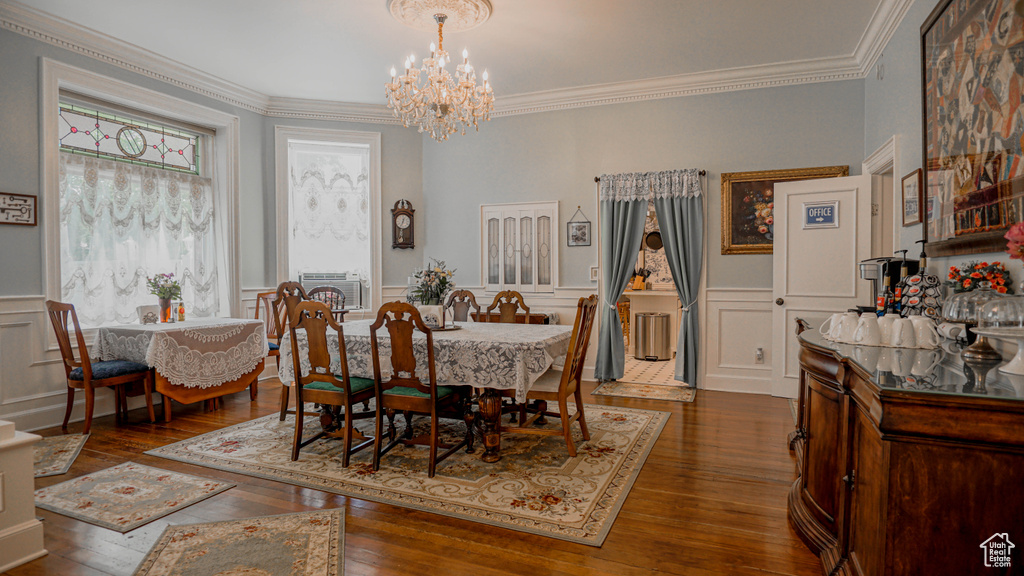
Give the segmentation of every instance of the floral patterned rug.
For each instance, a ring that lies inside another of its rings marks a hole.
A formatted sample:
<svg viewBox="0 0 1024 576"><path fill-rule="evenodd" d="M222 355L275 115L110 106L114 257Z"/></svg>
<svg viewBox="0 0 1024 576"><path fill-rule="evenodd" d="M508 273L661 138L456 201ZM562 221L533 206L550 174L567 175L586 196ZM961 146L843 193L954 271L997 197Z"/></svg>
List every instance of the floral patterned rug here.
<svg viewBox="0 0 1024 576"><path fill-rule="evenodd" d="M622 397L629 397L654 400L661 400L685 402L690 402L694 400L696 390L690 387L641 384L617 381L602 382L591 394L598 395Z"/></svg>
<svg viewBox="0 0 1024 576"><path fill-rule="evenodd" d="M218 482L190 475L167 471L130 462L122 464L35 491L35 506L69 517L124 533L231 488L234 484Z"/></svg>
<svg viewBox="0 0 1024 576"><path fill-rule="evenodd" d="M246 575L250 576L285 574L308 576L340 576L344 571L344 513L341 508L220 522L168 526L135 571L135 576L152 576L172 574L177 576Z"/></svg>
<svg viewBox="0 0 1024 576"><path fill-rule="evenodd" d="M573 426L579 455L570 459L563 437L510 434L502 435L501 460L491 465L480 460L483 449L478 441L474 455L461 450L439 464L435 478L427 478L427 447L397 446L383 458L380 471L372 471L370 449L354 455L348 469L341 468L339 440L323 439L304 448L297 462L289 460L294 424L291 415L282 423L274 414L152 450L147 454L399 506L412 508L600 547L669 415L665 412L592 405L584 405L592 440L583 443L578 426ZM441 440L454 443L466 433L462 421L442 420ZM416 432L429 429L429 418L419 417L413 419ZM370 433L373 421L358 421L357 427ZM316 418L307 418L306 430L318 430ZM398 418L399 434L405 430L404 419ZM550 417L548 426L559 426L558 420Z"/></svg>
<svg viewBox="0 0 1024 576"><path fill-rule="evenodd" d="M88 440L89 435L75 434L70 434L61 436L45 437L34 446L34 477L43 477L63 474L67 472Z"/></svg>

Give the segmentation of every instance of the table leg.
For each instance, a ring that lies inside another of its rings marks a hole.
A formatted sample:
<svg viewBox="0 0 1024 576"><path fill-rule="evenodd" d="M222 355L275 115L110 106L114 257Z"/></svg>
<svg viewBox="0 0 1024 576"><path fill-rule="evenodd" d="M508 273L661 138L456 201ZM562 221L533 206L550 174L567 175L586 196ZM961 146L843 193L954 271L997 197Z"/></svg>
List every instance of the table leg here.
<svg viewBox="0 0 1024 576"><path fill-rule="evenodd" d="M484 427L482 432L485 451L481 460L490 463L497 462L500 458L500 420L502 409L502 398L498 390L486 389L480 395L478 400L480 413Z"/></svg>

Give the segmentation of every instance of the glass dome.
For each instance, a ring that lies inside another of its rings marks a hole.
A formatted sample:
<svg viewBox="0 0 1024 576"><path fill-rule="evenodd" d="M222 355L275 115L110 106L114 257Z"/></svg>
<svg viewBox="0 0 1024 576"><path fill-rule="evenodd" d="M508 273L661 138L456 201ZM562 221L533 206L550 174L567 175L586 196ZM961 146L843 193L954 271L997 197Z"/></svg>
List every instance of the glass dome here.
<svg viewBox="0 0 1024 576"><path fill-rule="evenodd" d="M1024 297L1017 296L998 298L987 302L980 307L977 320L980 328L1009 329L1019 329L1024 328Z"/></svg>
<svg viewBox="0 0 1024 576"><path fill-rule="evenodd" d="M989 282L980 282L976 290L955 294L943 305L943 319L948 322L974 324L978 323L982 307L987 303L997 300L1006 299L1004 295L992 289Z"/></svg>

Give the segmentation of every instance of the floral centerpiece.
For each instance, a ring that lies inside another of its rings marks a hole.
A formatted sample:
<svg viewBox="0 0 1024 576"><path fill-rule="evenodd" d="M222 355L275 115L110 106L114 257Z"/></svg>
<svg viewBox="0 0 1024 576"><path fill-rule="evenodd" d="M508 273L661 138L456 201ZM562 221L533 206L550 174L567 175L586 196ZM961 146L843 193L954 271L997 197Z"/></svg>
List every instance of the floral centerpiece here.
<svg viewBox="0 0 1024 576"><path fill-rule="evenodd" d="M173 273L167 274L157 274L152 277L147 277L147 283L150 293L158 297L161 310L160 315L161 322L171 322L171 301L181 297L181 287L178 281L174 277Z"/></svg>
<svg viewBox="0 0 1024 576"><path fill-rule="evenodd" d="M440 304L445 295L455 287L453 277L455 270L447 269L445 261L440 261L432 258L430 266L415 273L413 277L415 282L413 286L412 294L413 298L423 304Z"/></svg>
<svg viewBox="0 0 1024 576"><path fill-rule="evenodd" d="M1012 280L1009 273L1001 262L970 262L959 266L951 266L946 284L953 287L955 293L960 293L972 291L982 282L990 282L992 289L1002 294L1013 294Z"/></svg>

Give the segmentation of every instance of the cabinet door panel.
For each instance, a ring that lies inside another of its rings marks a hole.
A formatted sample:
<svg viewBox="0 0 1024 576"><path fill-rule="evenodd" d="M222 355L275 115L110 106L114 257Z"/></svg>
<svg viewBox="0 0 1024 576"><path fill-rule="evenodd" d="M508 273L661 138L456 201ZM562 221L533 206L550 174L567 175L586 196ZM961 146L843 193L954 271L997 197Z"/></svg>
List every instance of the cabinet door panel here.
<svg viewBox="0 0 1024 576"><path fill-rule="evenodd" d="M835 536L836 530L835 520L839 498L841 473L839 464L840 444L842 440L841 425L841 406L843 395L832 386L807 373L805 380L805 426L808 434L805 443L805 467L802 477L802 496L819 522Z"/></svg>
<svg viewBox="0 0 1024 576"><path fill-rule="evenodd" d="M850 502L850 515L848 556L858 574L882 576L885 552L884 536L886 525L886 450L881 439L881 435L867 416L851 402L851 433L850 456L851 470L854 478L853 489L848 491Z"/></svg>

